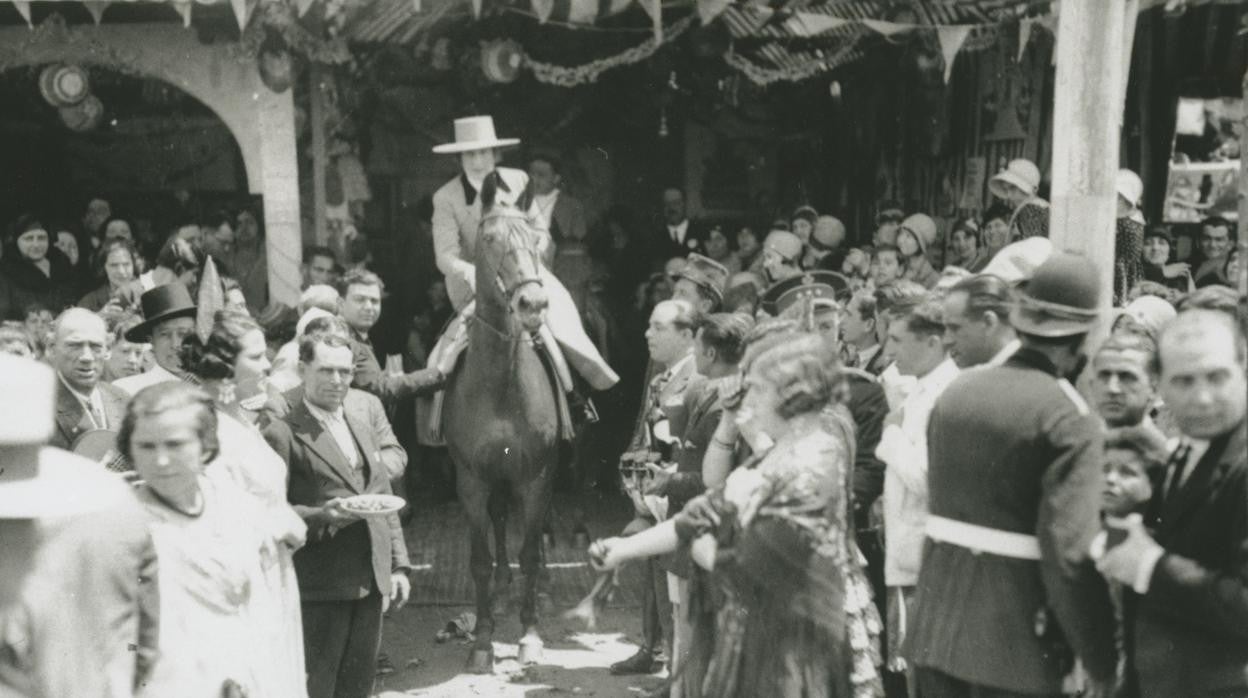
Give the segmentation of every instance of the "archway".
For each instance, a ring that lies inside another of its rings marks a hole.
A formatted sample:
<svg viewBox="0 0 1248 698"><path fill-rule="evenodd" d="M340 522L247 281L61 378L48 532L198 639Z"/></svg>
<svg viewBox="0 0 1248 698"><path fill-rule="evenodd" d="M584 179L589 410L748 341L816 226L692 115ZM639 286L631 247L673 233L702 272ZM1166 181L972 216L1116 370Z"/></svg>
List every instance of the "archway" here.
<svg viewBox="0 0 1248 698"><path fill-rule="evenodd" d="M275 94L261 83L253 58L239 54L232 43L200 43L193 31L174 24L137 24L70 27L59 21L48 21L32 29L17 27L0 28L0 71L59 62L105 67L120 73L163 81L184 91L209 108L229 130L241 153L249 192L262 196L266 233L270 298L292 306L297 302L300 286L301 241L293 102L291 93Z"/></svg>

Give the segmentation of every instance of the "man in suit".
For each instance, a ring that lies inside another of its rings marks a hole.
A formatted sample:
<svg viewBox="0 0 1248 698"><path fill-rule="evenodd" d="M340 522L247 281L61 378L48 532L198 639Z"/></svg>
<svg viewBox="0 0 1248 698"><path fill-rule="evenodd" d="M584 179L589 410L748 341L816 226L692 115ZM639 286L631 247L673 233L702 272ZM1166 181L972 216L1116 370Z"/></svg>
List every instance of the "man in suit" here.
<svg viewBox="0 0 1248 698"><path fill-rule="evenodd" d="M446 278L447 293L458 314L431 355L431 364L450 374L455 358L467 343L467 332L462 330L464 314L471 315L475 286L476 245L482 214L481 192L488 176L497 184L496 200L523 207L533 219L533 207L525 197L530 181L524 171L496 166L500 148L518 144L519 140L497 138L491 116L458 118L455 123L456 142L435 146L434 153L459 155L462 174L445 184L434 193L432 227L436 265ZM550 298L546 319L541 330L545 346L550 347L557 366L565 364L577 373L595 390L606 390L619 381L618 375L605 361L584 330L575 302L559 280L546 269L542 269L542 281ZM548 231L535 227L540 236L539 251L544 259L551 240ZM571 390L570 377L560 375L566 391Z"/></svg>
<svg viewBox="0 0 1248 698"><path fill-rule="evenodd" d="M308 524L308 542L294 557L301 598L309 694L313 698L366 698L371 694L380 642L382 614L393 604L401 608L410 595L410 565L397 513L381 517L363 518L342 506L342 499L359 494L392 492L381 449L397 446L373 425L386 418L379 400L370 395L349 409L345 404L354 371L350 342L330 333L305 336L300 344L300 371L303 381L303 400L290 406L289 415L270 424L264 436L277 453L290 465L288 500Z"/></svg>
<svg viewBox="0 0 1248 698"><path fill-rule="evenodd" d="M1008 321L1014 292L1006 281L991 275L977 275L958 282L946 293L943 305L945 325L945 341L949 348L950 358L961 368L984 365L1000 366L1019 348L1020 344L1013 328Z"/></svg>
<svg viewBox="0 0 1248 698"><path fill-rule="evenodd" d="M147 386L165 382L181 380L181 367L179 353L183 339L194 332L197 310L188 290L183 284L176 282L155 287L143 293L140 300L144 321L125 332L125 340L135 343L150 343L155 364L149 371L115 381L114 386L132 397Z"/></svg>
<svg viewBox="0 0 1248 698"><path fill-rule="evenodd" d="M92 430L119 430L129 397L126 393L101 380L108 347L106 323L100 316L81 308L69 308L56 319L53 332L54 340L48 354L48 361L56 371L58 380L56 386L56 427L49 445L69 450L82 433Z"/></svg>
<svg viewBox="0 0 1248 698"><path fill-rule="evenodd" d="M684 191L677 187L669 187L662 192L662 211L663 227L652 234L648 246L651 268L655 270L661 269L668 260L676 257L684 258L691 252L703 252L703 233L700 226L689 218L686 199Z"/></svg>
<svg viewBox="0 0 1248 698"><path fill-rule="evenodd" d="M1178 696L1248 696L1248 529L1248 448L1245 437L1248 384L1244 376L1245 339L1228 316L1209 310L1186 311L1163 330L1159 341L1160 393L1183 434L1163 472L1144 519L1128 518L1125 539L1109 547L1097 564L1102 573L1130 589L1126 601L1127 679L1142 698Z"/></svg>
<svg viewBox="0 0 1248 698"><path fill-rule="evenodd" d="M689 500L705 491L702 475L702 460L719 423L723 409L721 397L730 389L732 380L739 375L738 366L744 351L745 338L753 324L748 316L736 313L719 313L701 317L695 337L694 360L696 373L682 398L683 409L672 425L674 433L680 434L680 443L675 451L675 471L652 466L654 478L646 487L645 493L668 498L668 512L679 512ZM689 617L689 581L691 560L683 549L663 561L667 571L669 596L672 604L673 642L671 657L673 673L678 671L690 646L692 627Z"/></svg>
<svg viewBox="0 0 1248 698"><path fill-rule="evenodd" d="M966 697L1065 696L1064 683L1078 656L1094 691L1106 691L1116 674L1115 622L1107 584L1096 572L1088 551L1100 525L1103 443L1100 424L1065 377L1080 369L1085 335L1098 321L1099 277L1095 266L1084 257L1060 252L1042 264L1010 315L1023 347L1001 366L965 371L942 393L928 419L928 512L925 547L904 656L914 668L920 696Z"/></svg>
<svg viewBox="0 0 1248 698"><path fill-rule="evenodd" d="M657 461L669 462L674 459L677 445L671 422L683 423L683 401L685 393L696 374L696 363L694 355L695 311L686 301L670 300L658 303L652 312L645 335L651 359L660 369L647 386L629 450L621 460L642 464ZM642 645L634 655L609 667L613 674L652 673L660 664L663 647L671 641L669 598L666 575L655 559L648 559L643 564ZM635 518L625 528L621 535L631 535L655 525L656 518L644 501L644 492L634 478L626 474L624 486L635 504Z"/></svg>
<svg viewBox="0 0 1248 698"><path fill-rule="evenodd" d="M588 234L588 223L584 207L580 200L561 190L562 176L557 159L549 155L539 154L530 158L528 172L533 188L533 211L539 224L550 233L553 248L557 248L566 242L584 241Z"/></svg>
<svg viewBox="0 0 1248 698"><path fill-rule="evenodd" d="M885 366L883 353L879 335L875 296L870 290L859 290L853 294L846 306L844 316L841 321L842 340L849 349L850 357L847 362L850 366L864 371L873 376L878 376Z"/></svg>

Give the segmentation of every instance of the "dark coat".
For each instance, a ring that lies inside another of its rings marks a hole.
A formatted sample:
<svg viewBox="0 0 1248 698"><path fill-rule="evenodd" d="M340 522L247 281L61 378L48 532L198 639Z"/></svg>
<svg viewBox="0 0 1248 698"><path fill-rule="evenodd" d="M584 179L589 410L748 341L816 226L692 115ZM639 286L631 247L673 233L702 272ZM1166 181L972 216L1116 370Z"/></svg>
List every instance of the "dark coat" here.
<svg viewBox="0 0 1248 698"><path fill-rule="evenodd" d="M106 306L112 297L112 289L109 283L105 283L84 295L77 303L78 307L84 308L93 312L97 312Z"/></svg>
<svg viewBox="0 0 1248 698"><path fill-rule="evenodd" d="M1105 679L1114 675L1116 662L1114 637L1115 621L1107 585L1095 568L1087 551L1100 526L1103 442L1100 424L1071 386L1058 378L1052 363L1042 354L1023 347L1002 366L964 371L937 401L928 424L929 474L929 509L932 515L999 530L1037 536L1043 559L1034 561L979 554L949 543L926 541L907 654L915 665L933 669L969 683L1021 693L1061 694L1063 678L1073 663L1072 650L1092 677Z"/></svg>
<svg viewBox="0 0 1248 698"><path fill-rule="evenodd" d="M685 258L692 252L704 253L705 226L690 218L683 245L676 243L671 237L670 231L665 223L661 223L655 228L646 241L645 248L650 261L651 268L655 270L661 270L668 259L675 257Z"/></svg>
<svg viewBox="0 0 1248 698"><path fill-rule="evenodd" d="M286 417L272 421L265 430L265 439L289 466L288 500L304 519L331 499L367 493L391 494L389 476L381 455L382 437L371 425L386 418L380 400L366 395L361 403L344 406L345 418L366 466L357 471L352 469L333 437L313 416L302 400L292 404ZM398 515L393 514L383 518L370 518L349 524L329 537L325 531L310 528L307 544L295 553L294 560L301 598L305 601L345 601L365 598L375 588L387 597L391 592L390 573L409 570L410 566Z"/></svg>
<svg viewBox="0 0 1248 698"><path fill-rule="evenodd" d="M0 273L9 281L12 307L11 314L21 315L27 306L34 303L42 304L55 315L65 308L74 304L77 300L78 280L68 258L55 247L49 247L47 255L50 265L50 275L45 275L40 269L23 259L11 245L0 262Z"/></svg>
<svg viewBox="0 0 1248 698"><path fill-rule="evenodd" d="M85 432L96 428L82 404L64 385L61 381L56 380L56 427L47 445L71 451L76 440ZM128 394L106 382L100 382L97 386L101 396L107 424L103 428L114 431L119 431L130 398Z"/></svg>
<svg viewBox="0 0 1248 698"><path fill-rule="evenodd" d="M885 464L874 455L880 440L884 421L889 409L883 388L868 373L853 369L845 369L850 395L846 405L855 423L856 448L852 474L854 522L859 529L867 527L871 507L883 492Z"/></svg>
<svg viewBox="0 0 1248 698"><path fill-rule="evenodd" d="M445 378L437 370L428 368L398 375L391 375L382 369L371 343L366 337L352 336L352 346L355 372L352 387L372 394L381 399L385 406L391 407L399 400L407 396L431 394L442 387Z"/></svg>
<svg viewBox="0 0 1248 698"><path fill-rule="evenodd" d="M1155 568L1146 595L1127 594L1127 626L1133 655L1129 658L1132 678L1138 679L1139 695L1148 698L1168 696L1248 695L1248 478L1248 450L1243 422L1230 432L1214 440L1181 488L1167 499L1159 486L1148 508L1148 523L1158 543L1167 551Z"/></svg>
<svg viewBox="0 0 1248 698"><path fill-rule="evenodd" d="M349 412L368 415L368 425L370 432L375 436L380 456L392 481L401 477L405 472L408 456L405 450L398 440L386 415L370 409L374 396L366 392L352 388L348 392L344 399L344 408ZM302 385L284 393L272 397L265 403L265 420L284 419L291 413L291 406L301 404L305 396Z"/></svg>

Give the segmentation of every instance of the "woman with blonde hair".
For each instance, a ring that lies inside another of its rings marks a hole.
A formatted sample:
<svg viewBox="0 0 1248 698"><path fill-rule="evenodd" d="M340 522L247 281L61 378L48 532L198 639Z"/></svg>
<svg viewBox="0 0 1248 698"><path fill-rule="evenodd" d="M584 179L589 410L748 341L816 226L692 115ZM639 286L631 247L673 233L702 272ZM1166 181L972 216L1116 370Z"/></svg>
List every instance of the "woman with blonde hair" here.
<svg viewBox="0 0 1248 698"><path fill-rule="evenodd" d="M835 358L818 335L781 331L762 336L746 354L744 380L734 420L753 457L728 475L722 486L690 502L677 517L631 537L600 540L589 549L594 566L601 570L687 545L703 573L691 582L692 647L677 678L683 697L800 696L838 698L881 696L877 637L881 627L863 570L864 562L853 539L849 481L854 442L851 422L835 401L839 382Z"/></svg>

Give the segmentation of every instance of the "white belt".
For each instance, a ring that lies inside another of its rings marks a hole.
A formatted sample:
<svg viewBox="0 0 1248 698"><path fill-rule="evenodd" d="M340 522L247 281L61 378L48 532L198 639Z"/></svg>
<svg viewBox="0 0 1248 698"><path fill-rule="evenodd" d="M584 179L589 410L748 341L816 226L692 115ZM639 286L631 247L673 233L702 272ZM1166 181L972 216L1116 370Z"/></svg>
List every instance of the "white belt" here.
<svg viewBox="0 0 1248 698"><path fill-rule="evenodd" d="M1035 536L1000 530L936 516L929 516L926 525L926 536L935 541L956 545L976 553L987 553L1003 557L1027 560L1041 560L1041 553L1038 540Z"/></svg>

